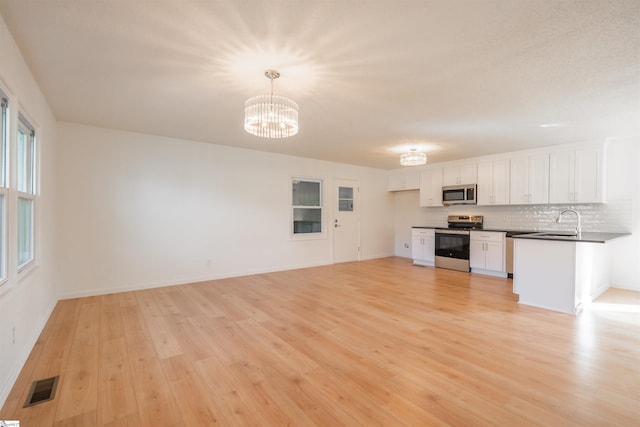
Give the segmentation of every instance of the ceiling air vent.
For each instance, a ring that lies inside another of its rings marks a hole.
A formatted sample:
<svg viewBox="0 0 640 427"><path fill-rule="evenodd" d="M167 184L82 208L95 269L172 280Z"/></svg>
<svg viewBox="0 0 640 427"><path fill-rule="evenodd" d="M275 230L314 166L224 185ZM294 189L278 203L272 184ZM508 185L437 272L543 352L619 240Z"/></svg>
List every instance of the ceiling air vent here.
<svg viewBox="0 0 640 427"><path fill-rule="evenodd" d="M49 378L40 380L33 382L25 403L23 407L27 407L51 400L55 397L55 393L59 378L59 376Z"/></svg>

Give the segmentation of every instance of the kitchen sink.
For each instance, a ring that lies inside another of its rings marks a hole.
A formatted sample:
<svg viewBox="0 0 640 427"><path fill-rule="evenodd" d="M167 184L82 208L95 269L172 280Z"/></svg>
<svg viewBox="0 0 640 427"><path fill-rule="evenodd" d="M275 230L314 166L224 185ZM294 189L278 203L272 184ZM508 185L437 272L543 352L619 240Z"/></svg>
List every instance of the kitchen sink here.
<svg viewBox="0 0 640 427"><path fill-rule="evenodd" d="M552 238L557 239L562 239L573 240L579 237L575 234L565 233L543 232L540 232L538 233L532 233L528 235L531 236L536 236Z"/></svg>

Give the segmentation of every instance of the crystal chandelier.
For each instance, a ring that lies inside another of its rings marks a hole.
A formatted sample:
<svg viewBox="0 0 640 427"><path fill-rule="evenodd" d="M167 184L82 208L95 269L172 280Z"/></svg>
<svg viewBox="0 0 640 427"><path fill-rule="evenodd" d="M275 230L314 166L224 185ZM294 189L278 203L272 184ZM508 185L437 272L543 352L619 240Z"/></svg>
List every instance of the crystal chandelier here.
<svg viewBox="0 0 640 427"><path fill-rule="evenodd" d="M405 153L400 156L400 164L403 166L414 166L423 165L427 163L427 157L426 153L422 152L418 152L415 148L411 148L409 152Z"/></svg>
<svg viewBox="0 0 640 427"><path fill-rule="evenodd" d="M277 70L265 70L265 76L271 80L271 94L252 97L245 102L245 112L244 129L249 133L259 137L276 139L289 137L298 133L298 105L293 101L285 97L273 95L273 80L281 76Z"/></svg>

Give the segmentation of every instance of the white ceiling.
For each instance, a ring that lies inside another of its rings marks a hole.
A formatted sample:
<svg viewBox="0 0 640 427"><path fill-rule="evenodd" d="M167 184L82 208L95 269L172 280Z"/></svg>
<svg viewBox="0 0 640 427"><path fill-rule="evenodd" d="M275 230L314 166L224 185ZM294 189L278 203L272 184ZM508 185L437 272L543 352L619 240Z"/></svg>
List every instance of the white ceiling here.
<svg viewBox="0 0 640 427"><path fill-rule="evenodd" d="M399 152L413 145L429 151L430 163L563 143L640 134L640 0L410 0L299 0L277 1L239 0L0 0L0 11L58 120L389 169L398 167ZM243 109L246 98L269 91L269 81L263 74L267 68L277 68L283 76L275 82L275 93L293 98L300 106L300 134L285 140L264 140L243 132Z"/></svg>

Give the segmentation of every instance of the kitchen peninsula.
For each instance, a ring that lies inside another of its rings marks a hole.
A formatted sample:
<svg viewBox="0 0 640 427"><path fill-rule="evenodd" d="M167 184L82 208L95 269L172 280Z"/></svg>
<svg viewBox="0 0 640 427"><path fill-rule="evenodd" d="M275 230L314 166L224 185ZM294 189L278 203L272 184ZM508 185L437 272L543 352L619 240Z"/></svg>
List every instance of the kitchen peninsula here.
<svg viewBox="0 0 640 427"><path fill-rule="evenodd" d="M583 306L602 293L609 287L609 253L613 240L630 235L622 233L582 233L578 235L563 234L550 232L514 235L514 273L513 292L519 294L519 303L572 314L580 312Z"/></svg>

